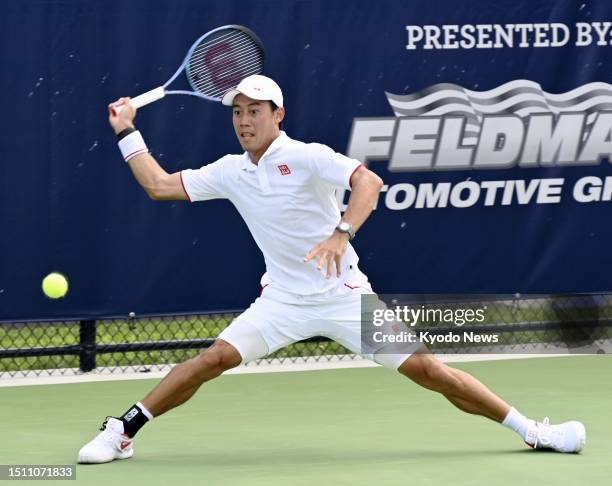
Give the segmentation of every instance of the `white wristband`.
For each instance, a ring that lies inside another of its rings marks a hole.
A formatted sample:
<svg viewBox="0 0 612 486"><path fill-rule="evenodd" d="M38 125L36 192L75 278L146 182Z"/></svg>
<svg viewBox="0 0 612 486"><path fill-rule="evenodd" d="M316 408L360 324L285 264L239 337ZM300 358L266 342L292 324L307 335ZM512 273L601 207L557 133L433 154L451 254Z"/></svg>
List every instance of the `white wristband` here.
<svg viewBox="0 0 612 486"><path fill-rule="evenodd" d="M148 153L148 149L140 132L138 131L134 131L120 140L118 143L119 149L120 149L124 159L127 163L131 158L144 153Z"/></svg>

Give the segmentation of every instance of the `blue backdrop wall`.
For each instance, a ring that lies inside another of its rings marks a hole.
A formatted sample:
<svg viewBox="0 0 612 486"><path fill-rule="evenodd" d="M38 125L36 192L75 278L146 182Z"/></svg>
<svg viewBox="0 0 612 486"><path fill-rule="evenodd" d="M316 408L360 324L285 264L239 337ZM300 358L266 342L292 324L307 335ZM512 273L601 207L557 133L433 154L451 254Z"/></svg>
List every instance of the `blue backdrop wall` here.
<svg viewBox="0 0 612 486"><path fill-rule="evenodd" d="M106 118L106 104L122 95L134 96L163 83L172 74L195 38L212 28L229 23L245 24L257 33L267 49L267 71L284 89L287 113L285 129L292 138L320 142L362 159L387 183L375 212L354 242L364 268L378 292L580 292L612 290L610 195L602 188L610 172L610 121L605 112L612 108L611 3L606 1L499 0L359 1L325 0L103 1L20 1L0 3L0 86L3 108L0 124L0 320L164 313L245 308L257 295L264 262L243 223L229 202L152 202L139 187L120 156ZM153 153L168 172L201 166L240 148L232 132L230 111L222 105L175 95L140 110L137 122ZM68 275L72 289L64 300L50 301L39 290L42 277L55 269ZM532 113L583 113L584 118L566 118L559 130L541 138L547 125L529 125ZM484 123L505 116L497 131ZM443 138L453 157L443 158ZM536 160L529 162L525 147L531 147ZM497 194L485 188L499 185Z"/></svg>

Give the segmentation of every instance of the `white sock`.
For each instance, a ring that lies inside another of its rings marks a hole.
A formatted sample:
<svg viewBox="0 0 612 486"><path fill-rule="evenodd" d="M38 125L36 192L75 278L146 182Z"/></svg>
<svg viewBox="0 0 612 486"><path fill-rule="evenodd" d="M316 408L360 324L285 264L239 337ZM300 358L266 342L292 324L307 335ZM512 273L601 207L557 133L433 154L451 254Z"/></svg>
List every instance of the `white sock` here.
<svg viewBox="0 0 612 486"><path fill-rule="evenodd" d="M524 416L513 407L512 407L501 424L513 430L520 435L523 440L525 440L527 435L528 430L533 421Z"/></svg>
<svg viewBox="0 0 612 486"><path fill-rule="evenodd" d="M138 403L136 405L140 408L143 413L147 418L150 422L154 417L153 416L148 410L141 402L136 402Z"/></svg>

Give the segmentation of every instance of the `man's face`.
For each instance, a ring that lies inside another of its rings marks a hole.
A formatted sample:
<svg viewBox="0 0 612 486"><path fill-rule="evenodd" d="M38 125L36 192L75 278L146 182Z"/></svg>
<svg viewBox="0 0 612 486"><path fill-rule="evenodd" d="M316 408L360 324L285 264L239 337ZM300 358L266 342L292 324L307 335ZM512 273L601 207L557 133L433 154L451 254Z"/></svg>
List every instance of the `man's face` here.
<svg viewBox="0 0 612 486"><path fill-rule="evenodd" d="M273 110L270 101L260 101L252 99L242 94L238 94L234 99L233 104L233 125L239 141L243 149L248 152L258 160L267 149L272 142L279 134L278 124L282 119L284 115L284 110L281 106L277 110Z"/></svg>

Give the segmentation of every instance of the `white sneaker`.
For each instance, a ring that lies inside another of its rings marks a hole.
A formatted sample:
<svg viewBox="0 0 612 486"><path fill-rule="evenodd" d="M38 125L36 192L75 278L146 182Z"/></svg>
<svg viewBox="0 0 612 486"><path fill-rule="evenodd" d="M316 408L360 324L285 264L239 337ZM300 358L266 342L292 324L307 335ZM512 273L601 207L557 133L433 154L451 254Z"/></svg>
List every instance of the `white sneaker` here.
<svg viewBox="0 0 612 486"><path fill-rule="evenodd" d="M81 448L78 454L78 463L104 463L112 461L116 459L126 459L132 457L134 452L133 447L133 439L127 436L124 432L123 422L117 418L111 417L107 417L101 428L101 432L91 441Z"/></svg>
<svg viewBox="0 0 612 486"><path fill-rule="evenodd" d="M586 431L584 426L581 422L575 421L566 422L558 425L550 425L548 416L540 423L534 421L527 431L525 442L531 447L538 449L551 449L559 452L570 453L578 453L584 448L586 441Z"/></svg>

